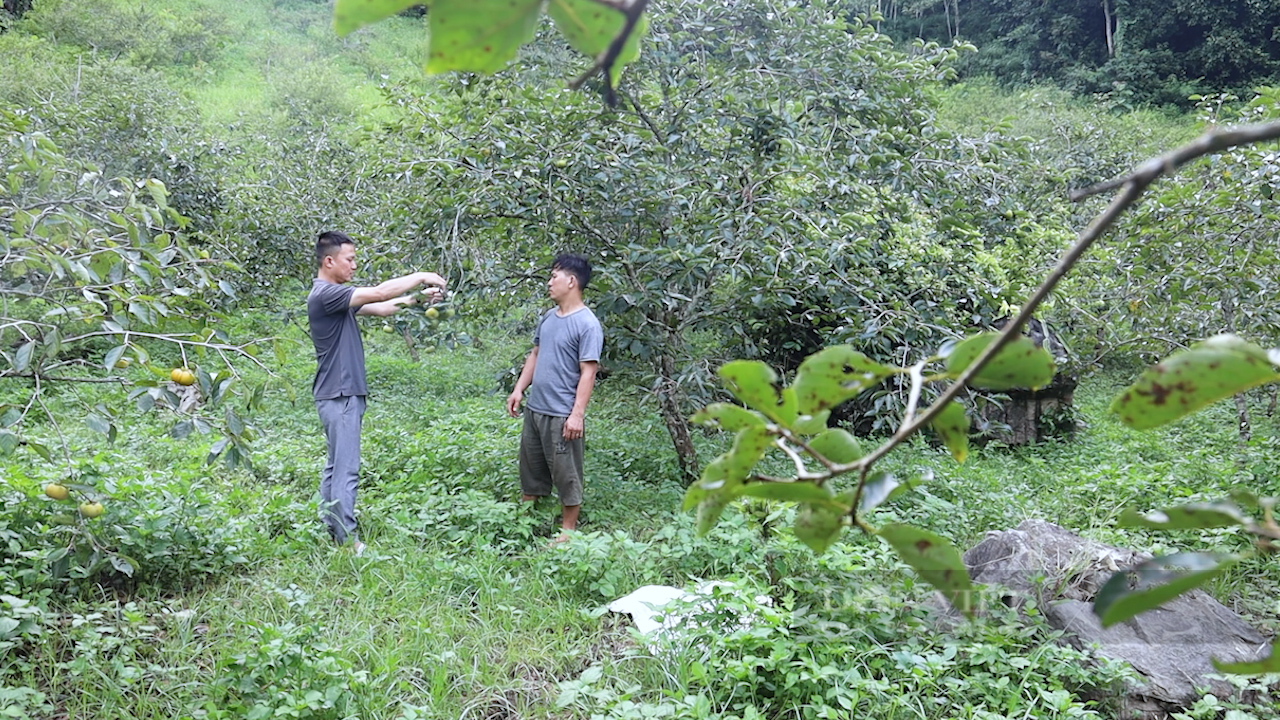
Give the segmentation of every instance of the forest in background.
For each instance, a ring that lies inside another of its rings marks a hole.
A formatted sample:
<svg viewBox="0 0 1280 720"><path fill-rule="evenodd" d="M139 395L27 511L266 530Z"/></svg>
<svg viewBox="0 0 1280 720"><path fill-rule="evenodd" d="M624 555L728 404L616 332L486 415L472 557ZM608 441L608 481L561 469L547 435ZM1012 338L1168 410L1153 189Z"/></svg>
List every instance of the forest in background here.
<svg viewBox="0 0 1280 720"><path fill-rule="evenodd" d="M1244 97L1259 86L1275 84L1280 68L1280 40L1274 32L1280 24L1280 5L1273 2L1205 2L1198 0L1155 2L1148 0L1078 0L1050 3L1020 0L875 0L865 5L886 17L881 29L901 41L917 38L935 41L963 40L974 44L979 50L960 65L964 74L989 75L1007 86L1049 81L1080 95L1101 94L1110 102L1129 107L1151 104L1188 109L1191 96L1228 91Z"/></svg>

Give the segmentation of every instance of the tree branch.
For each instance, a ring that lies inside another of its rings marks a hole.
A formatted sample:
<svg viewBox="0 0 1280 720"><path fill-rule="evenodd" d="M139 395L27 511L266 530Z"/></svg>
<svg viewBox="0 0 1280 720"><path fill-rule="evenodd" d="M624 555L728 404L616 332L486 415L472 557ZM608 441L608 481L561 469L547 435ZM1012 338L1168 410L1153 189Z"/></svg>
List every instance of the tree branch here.
<svg viewBox="0 0 1280 720"><path fill-rule="evenodd" d="M648 0L632 0L628 3L624 0L594 0L595 2L623 13L625 20L623 27L610 43L604 52L600 54L591 68L569 84L570 89L577 90L598 71L603 73L605 85L605 101L611 107L616 107L618 103L615 89L612 84L611 70L637 24L647 8Z"/></svg>

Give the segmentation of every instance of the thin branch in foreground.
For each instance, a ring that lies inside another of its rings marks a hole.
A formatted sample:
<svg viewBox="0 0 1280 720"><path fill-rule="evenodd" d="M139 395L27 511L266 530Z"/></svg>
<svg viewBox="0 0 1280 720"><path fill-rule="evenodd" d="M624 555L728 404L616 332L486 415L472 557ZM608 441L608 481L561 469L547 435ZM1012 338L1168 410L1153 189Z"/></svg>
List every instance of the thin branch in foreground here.
<svg viewBox="0 0 1280 720"><path fill-rule="evenodd" d="M1236 146L1280 139L1280 121L1266 124L1226 129L1213 129L1185 146L1145 162L1128 175L1072 194L1072 198L1077 200L1117 187L1122 188L1105 210L1092 220L1079 234L1076 244L1070 248L1045 280L1029 298L1018 315L1005 326L1004 330L916 420L902 427L882 445L860 460L831 468L830 475L859 471L859 482L854 504L855 509L871 467L891 450L930 422L954 399L988 362L1016 336L1031 318L1038 307L1099 237L1130 207L1134 204L1154 181L1196 158Z"/></svg>

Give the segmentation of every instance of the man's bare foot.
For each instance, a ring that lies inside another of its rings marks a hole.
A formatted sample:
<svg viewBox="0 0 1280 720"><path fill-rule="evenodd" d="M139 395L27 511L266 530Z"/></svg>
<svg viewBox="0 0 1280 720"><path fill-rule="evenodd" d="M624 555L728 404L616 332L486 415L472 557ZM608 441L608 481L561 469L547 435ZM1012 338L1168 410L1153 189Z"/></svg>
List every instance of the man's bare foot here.
<svg viewBox="0 0 1280 720"><path fill-rule="evenodd" d="M551 547L555 547L562 544L569 542L571 538L567 532L561 532L550 544Z"/></svg>

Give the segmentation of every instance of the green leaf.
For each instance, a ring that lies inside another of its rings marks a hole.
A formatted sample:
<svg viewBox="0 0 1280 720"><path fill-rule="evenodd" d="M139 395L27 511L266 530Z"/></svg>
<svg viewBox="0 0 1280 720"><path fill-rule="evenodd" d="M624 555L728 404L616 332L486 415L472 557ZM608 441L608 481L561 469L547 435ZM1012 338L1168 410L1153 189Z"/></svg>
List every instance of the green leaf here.
<svg viewBox="0 0 1280 720"><path fill-rule="evenodd" d="M772 442L772 438L763 426L752 426L739 431L730 450L719 456L705 467L699 480L694 483L686 493L684 508L688 510L698 503L709 494L731 490L735 494Z"/></svg>
<svg viewBox="0 0 1280 720"><path fill-rule="evenodd" d="M116 364L128 349L127 345L113 347L106 355L103 362L103 367L108 370L112 370L116 369Z"/></svg>
<svg viewBox="0 0 1280 720"><path fill-rule="evenodd" d="M1119 414L1123 423L1134 429L1147 429L1170 423L1212 403L1265 383L1280 380L1280 375L1264 350L1235 336L1218 335L1174 355L1145 371L1136 382L1114 399L1110 407L1111 411Z"/></svg>
<svg viewBox="0 0 1280 720"><path fill-rule="evenodd" d="M686 492L683 505L685 511L697 506L699 532L704 533L714 527L723 508L741 493L744 487L744 481L774 439L762 425L743 428L737 435L730 451L719 456L705 467L699 480L693 483Z"/></svg>
<svg viewBox="0 0 1280 720"><path fill-rule="evenodd" d="M863 513L871 511L894 495L894 491L901 485L896 477L890 473L882 471L868 478L863 487L858 510Z"/></svg>
<svg viewBox="0 0 1280 720"><path fill-rule="evenodd" d="M1280 654L1273 643L1269 657L1261 660L1231 663L1222 662L1216 659L1212 660L1214 667L1221 672L1233 674L1250 675L1257 674L1280 673Z"/></svg>
<svg viewBox="0 0 1280 720"><path fill-rule="evenodd" d="M758 425L763 426L767 420L760 414L730 403L712 403L696 413L689 419L692 423L709 427L719 427L728 431L736 432L746 427Z"/></svg>
<svg viewBox="0 0 1280 720"><path fill-rule="evenodd" d="M798 417L796 398L794 390L781 388L776 373L764 362L739 360L722 365L718 373L728 388L737 398L748 406L760 412L770 419L789 428Z"/></svg>
<svg viewBox="0 0 1280 720"><path fill-rule="evenodd" d="M811 415L799 415L796 421L792 427L793 432L802 435L811 435L823 432L827 429L827 425L830 414L830 410L823 410Z"/></svg>
<svg viewBox="0 0 1280 720"><path fill-rule="evenodd" d="M951 401L931 422L931 427L941 438L954 459L962 464L967 458L969 439L970 421L966 414L964 406L960 401Z"/></svg>
<svg viewBox="0 0 1280 720"><path fill-rule="evenodd" d="M175 424L170 430L170 435L175 439L181 440L186 438L192 433L194 426L192 422L188 420L184 420Z"/></svg>
<svg viewBox="0 0 1280 720"><path fill-rule="evenodd" d="M335 0L334 6L333 25L335 32L341 37L361 27L389 17L421 2L423 0Z"/></svg>
<svg viewBox="0 0 1280 720"><path fill-rule="evenodd" d="M1193 503L1185 505L1157 510L1145 515L1131 508L1125 510L1119 520L1119 525L1126 527L1143 527L1161 529L1196 529L1229 527L1246 525L1248 521L1236 506L1229 503Z"/></svg>
<svg viewBox="0 0 1280 720"><path fill-rule="evenodd" d="M723 494L720 494L707 498L698 504L696 516L696 530L699 535L706 535L718 522L721 515L731 498Z"/></svg>
<svg viewBox="0 0 1280 720"><path fill-rule="evenodd" d="M6 430L0 431L0 455L7 455L12 453L20 444L20 440L17 435Z"/></svg>
<svg viewBox="0 0 1280 720"><path fill-rule="evenodd" d="M865 454L860 442L847 431L839 428L831 428L809 441L808 447L833 463L842 464L850 463L862 458Z"/></svg>
<svg viewBox="0 0 1280 720"><path fill-rule="evenodd" d="M573 48L594 60L608 48L624 27L625 17L622 12L612 9L592 0L551 0L547 9L557 28ZM616 87L623 68L640 57L639 42L648 31L648 18L642 16L636 23L610 71L610 85Z"/></svg>
<svg viewBox="0 0 1280 720"><path fill-rule="evenodd" d="M429 74L455 70L492 74L500 70L515 57L520 47L533 38L541 13L542 0L435 0L430 7L428 19L430 37L426 70Z"/></svg>
<svg viewBox="0 0 1280 720"><path fill-rule="evenodd" d="M1237 556L1223 556L1201 553L1180 553L1151 559L1128 569L1116 572L1100 590L1094 602L1094 611L1105 628L1129 619L1140 613L1154 608L1217 577L1239 561Z"/></svg>
<svg viewBox="0 0 1280 720"><path fill-rule="evenodd" d="M1022 388L1035 389L1049 384L1054 377L1055 367L1053 359L1047 351L1038 347L1028 338L1020 336L1012 340L976 374L969 384L974 387L995 390ZM946 358L947 373L953 378L958 377L1001 334L992 332L971 336L958 343Z"/></svg>
<svg viewBox="0 0 1280 720"><path fill-rule="evenodd" d="M833 503L833 495L828 489L811 482L798 481L796 482L762 482L747 484L742 491L742 495L777 501L796 502ZM847 507L841 511L847 511Z"/></svg>
<svg viewBox="0 0 1280 720"><path fill-rule="evenodd" d="M797 515L793 528L796 537L818 554L822 553L838 540L843 530L848 508L828 502L822 503L803 503Z"/></svg>
<svg viewBox="0 0 1280 720"><path fill-rule="evenodd" d="M933 477L933 471L927 468L918 474L912 475L905 478L900 478L887 472L880 472L870 477L864 485L859 505L859 513L869 512L886 502L895 498L920 484L931 481Z"/></svg>
<svg viewBox="0 0 1280 720"><path fill-rule="evenodd" d="M886 540L904 562L911 566L923 579L946 596L953 607L972 619L974 595L970 578L960 553L949 540L928 531L905 524L889 524L876 533Z"/></svg>
<svg viewBox="0 0 1280 720"><path fill-rule="evenodd" d="M36 453L46 461L49 462L53 462L52 454L46 445L32 441L26 441L26 447Z"/></svg>
<svg viewBox="0 0 1280 720"><path fill-rule="evenodd" d="M802 415L813 415L823 410L831 408L857 395L893 373L893 369L870 360L866 356L849 346L832 346L807 357L801 364L792 387L795 392L798 412Z"/></svg>
<svg viewBox="0 0 1280 720"><path fill-rule="evenodd" d="M35 341L30 341L21 346L16 353L13 365L14 372L25 372L30 366L36 345Z"/></svg>
<svg viewBox="0 0 1280 720"><path fill-rule="evenodd" d="M90 429L104 435L110 435L112 424L106 419L98 415L91 414L86 417L85 422Z"/></svg>

